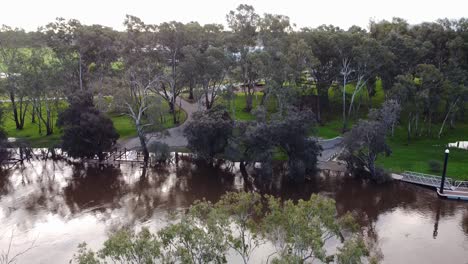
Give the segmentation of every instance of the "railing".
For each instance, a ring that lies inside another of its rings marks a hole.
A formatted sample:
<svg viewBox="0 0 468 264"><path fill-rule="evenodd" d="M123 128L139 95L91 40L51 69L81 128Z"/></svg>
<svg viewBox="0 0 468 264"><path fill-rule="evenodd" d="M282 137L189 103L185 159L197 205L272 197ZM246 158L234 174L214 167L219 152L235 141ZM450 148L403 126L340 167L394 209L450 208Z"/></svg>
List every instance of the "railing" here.
<svg viewBox="0 0 468 264"><path fill-rule="evenodd" d="M414 172L407 171L402 174L403 178L402 181L410 182L418 184L430 186L435 187L439 187L441 183L441 177L427 174ZM454 185L454 181L450 178L446 178L445 180L444 189L452 189L456 188Z"/></svg>
<svg viewBox="0 0 468 264"><path fill-rule="evenodd" d="M468 192L468 181L455 181L453 184L454 188L457 189L466 189Z"/></svg>

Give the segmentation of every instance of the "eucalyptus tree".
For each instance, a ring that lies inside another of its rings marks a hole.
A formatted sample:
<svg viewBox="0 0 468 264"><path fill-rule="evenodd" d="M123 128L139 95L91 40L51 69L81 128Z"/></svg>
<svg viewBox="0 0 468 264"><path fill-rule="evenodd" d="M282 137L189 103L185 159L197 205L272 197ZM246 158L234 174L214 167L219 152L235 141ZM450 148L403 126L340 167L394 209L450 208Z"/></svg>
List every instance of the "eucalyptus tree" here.
<svg viewBox="0 0 468 264"><path fill-rule="evenodd" d="M82 25L79 21L74 19L66 20L63 18L57 18L55 22L50 23L45 26L42 31L46 39L47 45L49 47L56 53L56 57L59 58L60 63L63 70L61 77L64 83L67 83L67 89L69 94L73 93L76 90L83 90L87 88L86 77L86 64L83 59L83 51L79 42L79 32L82 26Z"/></svg>
<svg viewBox="0 0 468 264"><path fill-rule="evenodd" d="M201 53L197 61L198 66L197 67L198 74L204 97L203 99L205 103L206 109L211 109L219 95L225 88L225 80L230 70L232 64L232 60L230 56L221 48L215 47L208 47L205 51Z"/></svg>
<svg viewBox="0 0 468 264"><path fill-rule="evenodd" d="M155 40L157 44L156 48L160 54L162 60L165 64L163 70L160 75L160 83L157 88L162 97L166 100L169 105L170 111L173 115L173 122L178 123L176 109L177 98L183 90L184 74L180 67L181 64L184 58L183 48L190 43L189 35L187 31L187 25L173 21L160 24L156 27L157 29L155 33Z"/></svg>
<svg viewBox="0 0 468 264"><path fill-rule="evenodd" d="M337 218L335 200L313 194L309 199L296 201L284 200L267 195L263 196L254 192L231 192L222 196L216 204L205 200L196 202L180 215L180 221L171 222L156 233L152 233L146 227L137 233L124 229L111 234L98 252L87 248L86 244L80 244L70 263L104 263L108 260L121 263L229 263L236 259L231 259L233 253L239 256L243 264L252 263L252 255L269 240L274 247L272 253L267 256L266 263L287 263L307 263L317 260L328 262L335 260L339 263L361 263L366 261L365 257L369 255L369 251L358 232L358 228L351 214L347 213ZM342 245L328 246L327 241L339 240L343 241ZM349 234L346 238L342 238L342 233Z"/></svg>
<svg viewBox="0 0 468 264"><path fill-rule="evenodd" d="M215 101L225 87L226 78L230 72L233 62L232 56L224 49L222 37L222 25L209 24L199 28L199 36L203 40L195 40L191 37L191 44L184 47L182 50L184 58L180 65L181 72L185 75L186 83L189 87L189 99L193 99L193 91L195 86L200 86L198 100L205 103L206 108L210 109L213 105Z"/></svg>
<svg viewBox="0 0 468 264"><path fill-rule="evenodd" d="M417 84L419 88L419 96L422 101L425 120L426 125L427 123L426 131L427 135L432 135L432 125L434 120L434 116L437 112L438 107L439 107L442 100L441 96L447 84L442 73L438 70L436 66L429 64L419 64L416 69L415 78L417 78Z"/></svg>
<svg viewBox="0 0 468 264"><path fill-rule="evenodd" d="M443 92L441 96L445 107L445 112L442 124L439 130L438 137L440 138L448 121L451 129L456 126L454 125L457 113L464 108L465 105L468 100L468 82L467 71L459 64L462 62L456 61L458 59L450 59L448 64L444 70L445 74L444 75L445 79L444 88ZM458 51L457 53L460 55Z"/></svg>
<svg viewBox="0 0 468 264"><path fill-rule="evenodd" d="M18 29L14 29L3 25L1 29L2 37L0 40L0 71L4 76L4 78L0 79L0 85L2 86L3 90L7 92L9 98L15 124L16 128L20 130L24 127L27 110L30 104L27 98L28 96L28 87L24 86L23 77L21 74L25 66L27 55L25 51L19 43L17 43L17 35L24 31Z"/></svg>
<svg viewBox="0 0 468 264"><path fill-rule="evenodd" d="M121 53L123 62L122 85L120 93L116 93L115 100L116 106L121 108L121 110L133 120L138 138L144 155L145 163L149 158L148 144L149 138L146 133L161 128L156 114L158 105L161 103L158 99L158 94L151 93L156 89L160 80L161 73L164 69L164 64L161 60L160 54L155 47L157 44L153 42L154 26L147 25L138 18L133 16L127 16L125 22L127 35L123 44Z"/></svg>
<svg viewBox="0 0 468 264"><path fill-rule="evenodd" d="M328 92L333 83L338 77L340 70L339 64L340 66L339 52L336 39L336 33L342 31L341 29L331 26L321 26L315 29L305 28L301 33L309 48L316 59L312 61L307 65L309 73L311 74L316 91L317 98L316 101L316 116L318 121L322 122L322 108L327 108L329 103Z"/></svg>
<svg viewBox="0 0 468 264"><path fill-rule="evenodd" d="M449 42L452 37L452 33L450 28L445 28L441 23L433 22L423 22L425 23L418 24L412 27L409 33L413 38L417 40L421 43L427 48L427 52L421 63L431 64L435 65L438 70L442 70L444 66L448 61L449 57L449 50L448 46Z"/></svg>
<svg viewBox="0 0 468 264"><path fill-rule="evenodd" d="M34 48L36 49L31 49L30 54L27 56L21 73L23 85L28 88L30 98L29 99L30 103L32 103L32 121L37 123L40 135L44 127L47 136L53 134L55 123L55 113L59 112L60 99L62 99L62 84L56 80L61 78L56 75L62 72L58 70L58 66L56 63L56 58L54 58L50 51L44 48Z"/></svg>
<svg viewBox="0 0 468 264"><path fill-rule="evenodd" d="M342 80L342 91L343 129L343 133L347 128L346 100L346 90L348 83L353 81L353 77L355 76L354 62L356 54L356 49L355 47L360 45L362 41L363 37L362 31L353 28L346 32L339 33L337 38L339 56L341 60L340 73Z"/></svg>
<svg viewBox="0 0 468 264"><path fill-rule="evenodd" d="M265 56L262 66L263 73L262 74L265 80L265 86L263 90L263 96L260 105L264 106L270 94L276 95L280 112L285 108L283 106L285 101L286 95L296 84L296 76L293 70L298 70L300 75L302 71L300 62L296 61L296 58L290 58L289 56L299 55L294 52L301 52L296 50L290 53L288 51L289 46L296 40L289 37L292 32L292 28L288 17L280 15L264 14L259 24L259 38L263 44ZM299 65L290 65L295 63L299 63Z"/></svg>
<svg viewBox="0 0 468 264"><path fill-rule="evenodd" d="M353 64L356 86L351 99L350 106L348 112L348 116L350 116L355 96L362 88L366 88L366 92L369 100L369 108L372 108L372 98L375 94L375 81L378 76L379 71L386 66L388 62L392 59L392 54L383 46L377 41L371 38L364 37L360 43L352 49L355 54L354 65Z"/></svg>
<svg viewBox="0 0 468 264"><path fill-rule="evenodd" d="M232 136L234 126L234 122L231 119L227 111L221 106L216 106L211 109L194 113L193 120L184 128L184 134L187 138L188 144L188 148L192 150L198 157L207 161L211 162L215 156L223 153L228 144L229 140Z"/></svg>
<svg viewBox="0 0 468 264"><path fill-rule="evenodd" d="M388 100L381 109L370 111L368 120L359 120L357 124L353 126L351 130L344 135L344 149L341 158L346 162L348 170L358 175L362 174L364 175L369 174L371 179L378 181L385 181L385 173L376 164L377 158L381 155L390 155L391 151L390 147L387 143L386 138L390 128L396 121L398 117L398 113L399 104Z"/></svg>
<svg viewBox="0 0 468 264"><path fill-rule="evenodd" d="M234 53L237 58L237 65L238 67L237 78L241 83L242 88L245 94L246 102L246 106L245 111L250 112L253 108L253 96L255 92L255 82L261 77L258 68L260 62L260 58L262 53L261 49L258 45L258 28L260 18L253 7L249 5L241 4L234 10L230 11L226 17L229 26L232 32L229 41L230 44L229 49Z"/></svg>
<svg viewBox="0 0 468 264"><path fill-rule="evenodd" d="M86 67L85 73L87 74L90 88L98 95L98 107L102 109L104 88L104 80L112 75L112 67L113 63L117 62L119 57L118 34L117 32L110 28L99 25L92 25L90 26L84 26L79 28L79 36L77 44L80 48L81 59Z"/></svg>
<svg viewBox="0 0 468 264"><path fill-rule="evenodd" d="M392 88L389 92L389 97L393 99L398 101L405 111L403 112L404 118L401 118L406 121L407 141L408 145L413 134L413 132L417 132L418 127L418 123L419 118L422 114L423 108L419 99L418 87L416 84L414 76L411 74L407 74L405 75L399 75L395 78L395 82Z"/></svg>

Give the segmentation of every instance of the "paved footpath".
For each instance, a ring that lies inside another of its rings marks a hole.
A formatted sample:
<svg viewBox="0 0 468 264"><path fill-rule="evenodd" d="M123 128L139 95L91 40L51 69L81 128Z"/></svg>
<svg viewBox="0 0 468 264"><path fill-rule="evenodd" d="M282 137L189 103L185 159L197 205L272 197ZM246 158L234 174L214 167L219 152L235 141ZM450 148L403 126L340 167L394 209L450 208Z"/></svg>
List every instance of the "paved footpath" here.
<svg viewBox="0 0 468 264"><path fill-rule="evenodd" d="M195 103L190 103L180 98L181 104L181 108L187 113L187 117L184 123L176 127L168 129L167 131L170 135L162 136L160 132L154 133L150 133L146 136L150 138L149 143L150 144L155 141L158 141L166 144L172 147L183 147L187 146L187 140L183 134L183 130L187 125L193 118L193 113L199 110L199 104ZM138 137L127 139L119 142L122 148L130 149L134 149L140 147L140 143Z"/></svg>

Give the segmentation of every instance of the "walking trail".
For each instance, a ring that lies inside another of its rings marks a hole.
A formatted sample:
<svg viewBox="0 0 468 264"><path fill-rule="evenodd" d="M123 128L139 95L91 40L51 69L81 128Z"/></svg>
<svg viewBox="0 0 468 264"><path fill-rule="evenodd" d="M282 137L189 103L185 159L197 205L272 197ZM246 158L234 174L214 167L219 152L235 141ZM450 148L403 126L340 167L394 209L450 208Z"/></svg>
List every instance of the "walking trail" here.
<svg viewBox="0 0 468 264"><path fill-rule="evenodd" d="M180 98L181 103L181 107L186 113L187 117L184 123L176 127L167 130L168 134L164 136L159 132L146 134L149 139L148 145L156 141L164 143L171 147L183 147L187 146L187 140L183 133L184 130L187 125L193 118L194 113L199 110L199 104L195 103L190 103ZM123 148L130 149L134 149L140 147L140 142L138 137L134 137L129 139L121 141L120 143Z"/></svg>

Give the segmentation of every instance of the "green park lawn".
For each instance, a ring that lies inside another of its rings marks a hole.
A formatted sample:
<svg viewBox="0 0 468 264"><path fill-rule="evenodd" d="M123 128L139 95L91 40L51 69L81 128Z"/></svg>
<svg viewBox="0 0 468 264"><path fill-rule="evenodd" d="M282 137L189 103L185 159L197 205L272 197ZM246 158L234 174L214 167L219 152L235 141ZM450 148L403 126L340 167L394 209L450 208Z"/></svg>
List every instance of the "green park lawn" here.
<svg viewBox="0 0 468 264"><path fill-rule="evenodd" d="M388 138L392 153L389 157L380 156L378 160L378 164L383 166L390 171L395 172L412 171L437 175L441 175L441 172L435 172L430 170L429 161L436 160L443 164L444 152L447 144L459 141L468 141L468 124L462 124L460 121L453 130L447 128L443 136L439 139L434 135L433 137L422 137L413 139L408 146L406 138L406 131L404 127L400 126L395 130L395 135ZM450 155L447 172L448 176L454 179L464 180L468 180L468 150L464 150L452 148ZM322 138L332 138L342 135L342 116L340 111L329 115L327 121L322 125L317 127L313 133ZM245 98L244 94L237 94L235 100L236 120L253 120L255 116L242 110L245 108ZM373 106L378 107L384 100L384 95L380 81L377 81L376 94L373 98ZM335 90L330 89L330 101L332 105L341 104L340 97L342 95ZM349 121L348 128L359 118L365 118L367 114L368 109L367 105L362 105L359 116ZM270 113L274 111L276 102L268 102ZM254 96L254 108L261 99L261 92L256 99ZM347 97L351 96L353 86L347 87ZM435 135L440 126L440 124L434 124L433 130ZM363 94L363 102L367 102L367 96Z"/></svg>
<svg viewBox="0 0 468 264"><path fill-rule="evenodd" d="M424 137L412 139L407 145L406 132L403 127L397 127L394 137L389 137L389 144L392 150L391 156L387 157L379 157L378 163L393 172L413 171L437 175L441 175L441 171L435 172L430 170L428 162L431 160L435 160L443 164L444 152L448 143L453 143L457 141L468 141L468 124L464 124L458 123L456 129L450 130L449 128L439 140L436 136L432 137ZM448 177L461 180L468 180L468 150L464 150L451 148L447 170ZM434 130L438 130L439 126L434 126Z"/></svg>
<svg viewBox="0 0 468 264"><path fill-rule="evenodd" d="M44 128L42 134L39 134L38 123L31 123L31 115L27 112L24 128L21 130L17 130L13 119L12 118L12 113L7 103L2 103L5 110L3 124L8 137L16 138L22 140L26 140L34 147L50 147L57 146L60 142L62 132L59 127L54 126L54 133L46 137ZM134 124L132 119L126 115L110 113L108 115L114 123L114 126L119 134L121 139L132 137L136 135ZM163 104L163 110L167 110L163 116L163 128L170 128L179 124L173 124L172 114L169 113L167 104ZM180 119L183 123L186 119L186 115L185 111L180 111ZM56 122L58 114L54 111L53 115L54 123ZM65 104L59 108L63 109L67 106Z"/></svg>

